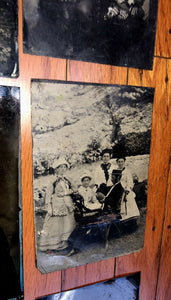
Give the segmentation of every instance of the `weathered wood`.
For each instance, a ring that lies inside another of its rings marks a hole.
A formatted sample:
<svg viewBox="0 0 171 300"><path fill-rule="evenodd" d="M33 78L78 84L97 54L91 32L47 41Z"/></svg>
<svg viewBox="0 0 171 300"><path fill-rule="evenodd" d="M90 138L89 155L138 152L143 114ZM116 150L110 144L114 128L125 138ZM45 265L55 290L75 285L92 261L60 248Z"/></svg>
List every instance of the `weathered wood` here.
<svg viewBox="0 0 171 300"><path fill-rule="evenodd" d="M170 213L171 215L171 168L170 166L170 170L168 182L168 191L167 196L166 211L164 227L164 232L162 242L162 246L161 250L162 256L161 255L159 274L157 289L157 294L156 299L159 300L165 299L166 300L170 300L171 290L171 267L170 269L171 261L170 249L171 241L171 221L170 223L171 218Z"/></svg>
<svg viewBox="0 0 171 300"><path fill-rule="evenodd" d="M159 0L158 11L157 31L156 34L156 40L155 55L158 56L170 58L171 56L171 10L171 1L169 0Z"/></svg>
<svg viewBox="0 0 171 300"><path fill-rule="evenodd" d="M65 270L62 271L62 291L71 289L76 287L80 287L86 285L99 282L101 281L110 279L114 277L114 264L115 260L113 259L112 259L104 261L78 267Z"/></svg>
<svg viewBox="0 0 171 300"><path fill-rule="evenodd" d="M121 68L119 67L106 65L89 63L83 62L72 61L68 61L67 74L67 79L68 81L87 82L104 83L115 84L126 84L127 82L127 68Z"/></svg>
<svg viewBox="0 0 171 300"><path fill-rule="evenodd" d="M162 300L163 299L168 300L170 299L171 291L171 267L170 269L171 261L171 254L170 250L171 240L171 153L170 155L170 161L169 176L167 184L168 188L166 200L165 214L164 221L164 227L162 239L161 256L159 272L157 291L157 295L156 299L158 300ZM171 82L170 78L171 70L171 62L169 59L167 68L168 74L168 84L167 91L168 115L170 115L171 113L171 101L170 97L171 91ZM171 129L170 132L168 136L168 140L164 142L170 144L171 136Z"/></svg>

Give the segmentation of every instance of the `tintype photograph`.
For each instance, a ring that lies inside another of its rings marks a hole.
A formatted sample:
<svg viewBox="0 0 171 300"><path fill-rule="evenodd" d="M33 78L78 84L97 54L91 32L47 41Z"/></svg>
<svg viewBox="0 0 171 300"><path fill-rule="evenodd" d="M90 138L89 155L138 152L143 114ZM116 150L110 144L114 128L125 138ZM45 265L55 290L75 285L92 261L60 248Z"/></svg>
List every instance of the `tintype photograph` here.
<svg viewBox="0 0 171 300"><path fill-rule="evenodd" d="M18 1L16 0L1 0L0 3L0 58L0 76L5 77L17 77L18 75L18 27L17 29L18 24L18 20L17 5Z"/></svg>
<svg viewBox="0 0 171 300"><path fill-rule="evenodd" d="M23 0L23 18L24 52L35 55L42 55L54 57L112 65L132 67L144 69L152 69L156 27L157 19L157 6L158 0L113 0L108 1L96 0L35 0Z"/></svg>
<svg viewBox="0 0 171 300"><path fill-rule="evenodd" d="M22 242L21 238L22 234L21 219L21 201L19 183L19 174L20 166L19 168L20 157L19 153L20 133L20 90L18 87L0 86L0 165L0 274L1 278L0 299L4 300L11 299L20 299L23 291L22 282Z"/></svg>
<svg viewBox="0 0 171 300"><path fill-rule="evenodd" d="M83 299L82 300L92 299L97 300L101 300L105 299L106 300L110 299L121 300L138 300L139 298L139 293L140 275L141 274L137 273L130 276L125 277L116 279L112 279L107 281L91 285L63 292L39 298L36 300L74 300L72 299L77 300Z"/></svg>
<svg viewBox="0 0 171 300"><path fill-rule="evenodd" d="M147 188L150 147L154 88L115 85L95 84L32 80L31 89L32 128L33 146L33 193L35 220L36 260L38 269L43 273L64 269L135 252L143 248L147 203Z"/></svg>

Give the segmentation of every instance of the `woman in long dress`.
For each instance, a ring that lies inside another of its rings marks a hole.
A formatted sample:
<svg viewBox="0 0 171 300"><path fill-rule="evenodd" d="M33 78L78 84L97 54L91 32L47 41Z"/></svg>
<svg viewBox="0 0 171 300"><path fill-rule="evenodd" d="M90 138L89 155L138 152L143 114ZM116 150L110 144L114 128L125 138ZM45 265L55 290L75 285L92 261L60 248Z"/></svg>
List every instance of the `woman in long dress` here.
<svg viewBox="0 0 171 300"><path fill-rule="evenodd" d="M126 158L124 157L120 157L116 160L118 167L118 169L122 171L121 184L124 189L125 193L125 197L121 204L121 212L122 220L135 219L139 219L140 215L140 213L137 205L135 199L135 194L133 191L133 179L131 174L129 170L125 165Z"/></svg>
<svg viewBox="0 0 171 300"><path fill-rule="evenodd" d="M46 195L47 215L46 215L42 231L41 232L39 243L39 250L44 251L48 253L52 251L66 254L66 255L72 250L72 246L69 238L76 226L76 222L74 216L74 207L71 195L73 193L70 182L65 176L66 171L68 167L68 163L63 159L59 159L54 167L55 171L56 177L53 183L48 187Z"/></svg>

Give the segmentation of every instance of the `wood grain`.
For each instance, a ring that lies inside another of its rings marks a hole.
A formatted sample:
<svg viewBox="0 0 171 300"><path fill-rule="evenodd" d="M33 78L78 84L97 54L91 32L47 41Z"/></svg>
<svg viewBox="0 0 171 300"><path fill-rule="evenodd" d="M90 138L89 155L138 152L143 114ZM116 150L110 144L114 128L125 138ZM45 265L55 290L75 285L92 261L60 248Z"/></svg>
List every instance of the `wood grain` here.
<svg viewBox="0 0 171 300"><path fill-rule="evenodd" d="M171 1L169 0L158 0L159 4L158 5L158 12L157 29L156 38L155 55L157 56L171 58Z"/></svg>
<svg viewBox="0 0 171 300"><path fill-rule="evenodd" d="M157 290L157 295L156 299L158 300L162 300L163 299L168 300L170 299L171 291L171 254L170 248L171 242L171 152L170 154L169 176L168 179L167 184L168 188L166 200L165 214L164 219L164 227L162 239L161 258L160 263L159 274ZM171 114L171 101L170 97L171 93L171 61L169 60L167 65L168 73L168 85L167 89L168 103L168 114ZM169 139L170 141L171 139L171 129L168 137ZM166 144L167 142L169 143L170 142L166 140Z"/></svg>
<svg viewBox="0 0 171 300"><path fill-rule="evenodd" d="M171 267L170 269L171 263L170 247L171 243L171 165L170 168L168 183L168 191L167 195L166 212L164 227L164 232L162 241L162 245L161 252L162 254L160 262L160 268L158 281L157 290L157 295L156 299L158 300L162 300L162 299L166 300L170 300L171 290Z"/></svg>
<svg viewBox="0 0 171 300"><path fill-rule="evenodd" d="M72 289L76 287L79 287L94 283L96 283L104 280L108 280L114 277L114 263L115 259L111 259L107 260L79 267L69 269L62 271L62 291Z"/></svg>
<svg viewBox="0 0 171 300"><path fill-rule="evenodd" d="M127 68L121 68L119 67L100 64L89 63L85 62L72 61L68 61L67 76L67 80L69 81L86 82L116 84L126 84L127 82Z"/></svg>

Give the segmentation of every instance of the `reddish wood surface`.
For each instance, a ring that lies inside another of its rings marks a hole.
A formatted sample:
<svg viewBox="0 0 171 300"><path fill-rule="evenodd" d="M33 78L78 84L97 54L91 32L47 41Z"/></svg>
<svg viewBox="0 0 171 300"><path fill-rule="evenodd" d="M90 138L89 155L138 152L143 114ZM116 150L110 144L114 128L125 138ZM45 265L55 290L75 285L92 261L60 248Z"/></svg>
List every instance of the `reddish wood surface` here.
<svg viewBox="0 0 171 300"><path fill-rule="evenodd" d="M170 58L171 56L171 2L170 0L164 1L166 0L158 0L159 3L158 8L158 18L157 29L156 40L155 55L162 57L165 57Z"/></svg>
<svg viewBox="0 0 171 300"><path fill-rule="evenodd" d="M160 268L158 281L157 290L157 300L170 300L171 294L171 267L170 269L171 263L171 253L170 249L171 241L171 167L170 165L170 170L168 184L167 202L166 205L166 213L164 227L164 233L163 235L161 252L162 254L160 262Z"/></svg>
<svg viewBox="0 0 171 300"><path fill-rule="evenodd" d="M170 250L171 244L171 151L170 154L170 158L169 175L167 184L168 188L166 200L166 202L164 220L164 229L162 238L161 257L160 264L158 281L157 290L157 300L170 300L171 296L171 248ZM171 60L169 60L167 64L168 74L168 86L167 90L168 98L168 106L170 105L171 108L171 97L170 98L171 92ZM168 114L171 114L171 109L169 111L168 109ZM171 129L170 131L170 141L171 139Z"/></svg>
<svg viewBox="0 0 171 300"><path fill-rule="evenodd" d="M146 71L82 62L68 61L61 59L33 56L27 54L23 54L22 37L22 0L19 0L19 63L20 75L18 79L0 78L0 85L19 86L21 93L21 150L22 184L23 222L23 252L24 274L24 300L33 300L37 297L50 294L80 286L86 285L108 279L114 276L118 277L135 272L141 271L141 283L140 300L169 299L170 287L170 271L168 267L171 261L171 255L169 255L170 234L170 230L171 181L171 174L168 181L169 160L171 143L171 119L170 112L171 108L169 96L170 92L171 61L161 57L171 57L170 36L169 30L171 26L170 21L170 12L171 4L170 0L159 0L159 10L155 54L160 57L154 58L154 64L153 71ZM32 174L32 149L31 126L30 89L31 80L35 78L87 82L122 84L155 87L155 93L153 117L151 150L149 174L148 199L148 208L146 224L145 241L143 250L129 255L66 270L43 275L37 270L35 263L35 255L34 234Z"/></svg>
<svg viewBox="0 0 171 300"><path fill-rule="evenodd" d="M108 280L114 277L114 267L115 259L111 259L109 260L103 261L86 265L84 266L77 267L62 271L62 291L70 289L77 287L80 287L86 285L99 282L104 280Z"/></svg>
<svg viewBox="0 0 171 300"><path fill-rule="evenodd" d="M91 82L99 83L120 84L126 84L127 82L127 72L128 72L127 68L122 68L114 66L90 63L73 61L68 61L67 75L67 79L68 81Z"/></svg>

